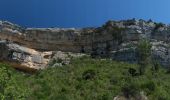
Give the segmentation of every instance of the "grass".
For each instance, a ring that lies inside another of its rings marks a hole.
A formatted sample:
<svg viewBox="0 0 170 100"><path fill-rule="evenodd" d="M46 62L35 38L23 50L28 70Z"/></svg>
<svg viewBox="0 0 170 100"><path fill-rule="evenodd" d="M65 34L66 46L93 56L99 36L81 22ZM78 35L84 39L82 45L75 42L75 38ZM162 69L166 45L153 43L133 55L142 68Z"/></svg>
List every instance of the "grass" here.
<svg viewBox="0 0 170 100"><path fill-rule="evenodd" d="M118 62L109 60L94 59L88 58L82 58L78 59L74 59L71 64L61 67L49 68L38 72L32 75L18 71L13 69L8 65L0 64L0 71L1 73L0 78L0 82L1 88L0 95L1 99L8 100L66 100L113 100L114 97L118 95L124 95L127 93L132 96L137 94L142 91L146 94L149 100L170 100L170 95L169 97L170 91L170 74L167 74L165 69L160 69L159 72L152 72L150 66L148 66L145 75L139 76L133 76L128 72L129 68L138 69L139 66L136 64L130 64L122 62Z"/></svg>

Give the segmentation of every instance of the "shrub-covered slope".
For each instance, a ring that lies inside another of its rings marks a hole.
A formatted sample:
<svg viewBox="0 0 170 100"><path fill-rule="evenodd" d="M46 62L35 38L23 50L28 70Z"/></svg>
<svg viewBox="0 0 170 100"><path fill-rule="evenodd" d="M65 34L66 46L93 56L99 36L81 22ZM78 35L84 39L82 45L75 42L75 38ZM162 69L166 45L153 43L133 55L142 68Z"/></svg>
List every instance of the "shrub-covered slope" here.
<svg viewBox="0 0 170 100"><path fill-rule="evenodd" d="M147 96L149 100L170 100L170 78L169 80L170 74L164 69L160 69L156 71L152 68L152 64L148 66L144 75L139 75L138 72L139 65L120 62L117 62L110 60L93 59L86 57L79 59L74 59L71 64L61 67L49 68L38 72L34 74L27 74L13 69L4 64L0 64L0 98L6 100L113 100L116 96L133 98L138 97L142 91Z"/></svg>

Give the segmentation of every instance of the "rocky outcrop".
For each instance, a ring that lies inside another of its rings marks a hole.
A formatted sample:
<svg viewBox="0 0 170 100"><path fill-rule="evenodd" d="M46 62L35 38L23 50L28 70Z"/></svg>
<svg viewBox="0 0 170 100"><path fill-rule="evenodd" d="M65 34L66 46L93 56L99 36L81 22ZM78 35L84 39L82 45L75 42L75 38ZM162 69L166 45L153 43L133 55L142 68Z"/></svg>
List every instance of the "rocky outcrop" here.
<svg viewBox="0 0 170 100"><path fill-rule="evenodd" d="M111 57L115 60L126 61L134 63L137 62L137 58L135 48L135 46L140 39L145 38L152 42L152 57L165 66L169 66L170 58L169 54L170 26L164 24L152 22L151 20L148 21L132 19L131 20L109 21L101 27L95 28L84 28L80 29L68 28L67 29L61 28L24 28L18 25L5 21L0 21L0 41L1 39L0 46L1 51L0 54L0 59L3 61L7 61L14 62L22 66L25 66L29 68L38 69L42 69L48 66L53 60L60 63L53 66L64 64L67 64L69 61L68 54L64 52L68 52L78 53L84 53L94 55L99 55L105 57Z"/></svg>
<svg viewBox="0 0 170 100"><path fill-rule="evenodd" d="M0 39L12 41L33 49L39 50L54 51L56 50L70 52L80 52L84 51L89 53L90 52L94 49L105 49L107 45L110 45L111 49L115 49L116 36L112 33L122 33L123 36L122 41L136 41L140 39L141 37L145 37L150 38L154 30L156 25L152 22L147 22L142 20L138 20L133 19L133 20L112 21L108 21L106 24L101 27L97 28L88 28L76 29L72 28L68 29L56 28L23 28L19 26L5 21L5 22L2 21L0 25ZM159 28L154 32L159 32ZM165 29L168 29L167 25L166 27L165 25ZM155 37L155 35L152 37L156 38L157 34Z"/></svg>
<svg viewBox="0 0 170 100"><path fill-rule="evenodd" d="M65 65L70 63L71 58L74 58L84 56L84 54L76 53L67 52L55 51L37 51L37 50L22 46L12 42L6 41L0 41L0 61L11 64L13 67L18 69L26 71L33 72L40 69L43 69L49 66L52 67Z"/></svg>
<svg viewBox="0 0 170 100"><path fill-rule="evenodd" d="M47 67L47 65L51 57L52 53L51 51L45 52L36 51L36 50L22 46L15 43L10 42L6 41L1 41L0 44L0 52L1 50L0 55L0 60L5 62L9 62L16 68L21 69L25 70L23 69L28 69L29 67L30 71L32 69L42 69L46 67Z"/></svg>
<svg viewBox="0 0 170 100"><path fill-rule="evenodd" d="M155 61L161 65L165 67L169 67L170 65L170 51L169 44L164 42L165 41L157 41L153 40L155 41L151 41L152 48L151 49L151 57L153 60L154 61ZM111 56L113 60L123 61L131 63L138 63L138 56L136 48L136 43L132 43L133 42L129 43L125 43L121 45L120 44L120 49L111 52L112 56Z"/></svg>

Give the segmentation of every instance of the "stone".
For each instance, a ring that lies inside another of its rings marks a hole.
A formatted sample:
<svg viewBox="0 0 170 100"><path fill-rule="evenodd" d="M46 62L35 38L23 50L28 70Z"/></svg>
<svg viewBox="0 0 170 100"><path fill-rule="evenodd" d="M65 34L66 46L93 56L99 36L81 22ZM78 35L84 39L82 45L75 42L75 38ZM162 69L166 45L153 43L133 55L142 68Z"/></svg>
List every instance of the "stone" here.
<svg viewBox="0 0 170 100"><path fill-rule="evenodd" d="M139 94L133 97L128 98L122 95L119 95L113 98L115 99L112 100L148 100L148 98L144 93L142 90Z"/></svg>
<svg viewBox="0 0 170 100"><path fill-rule="evenodd" d="M164 24L157 28L159 24L152 21L139 20L135 19L129 19L131 20L109 21L101 27L95 28L82 28L78 29L74 28L25 28L7 21L0 21L0 51L1 49L0 56L0 60L11 62L14 62L22 66L25 66L29 68L39 69L43 69L47 67L51 61L55 61L55 60L61 63L53 65L69 64L70 60L70 55L74 55L74 58L83 54L92 54L103 57L110 57L115 60L125 61L133 63L136 63L138 58L136 56L135 46L141 39L145 38L152 42L153 46L152 47L152 57L160 62L161 65L165 66L169 66L170 58L169 52L170 30L170 26ZM116 39L119 38L119 40Z"/></svg>
<svg viewBox="0 0 170 100"><path fill-rule="evenodd" d="M19 65L24 66L30 68L37 69L41 69L45 68L49 61L50 57L52 53L52 52L48 51L50 52L42 52L22 46L19 45L11 42L10 43L6 41L1 41L0 44L0 51L1 49L0 55L1 55L0 59L3 61L10 61L12 63L17 63ZM45 58L45 56L47 56L48 54L48 58ZM15 66L16 68L18 67L16 66Z"/></svg>

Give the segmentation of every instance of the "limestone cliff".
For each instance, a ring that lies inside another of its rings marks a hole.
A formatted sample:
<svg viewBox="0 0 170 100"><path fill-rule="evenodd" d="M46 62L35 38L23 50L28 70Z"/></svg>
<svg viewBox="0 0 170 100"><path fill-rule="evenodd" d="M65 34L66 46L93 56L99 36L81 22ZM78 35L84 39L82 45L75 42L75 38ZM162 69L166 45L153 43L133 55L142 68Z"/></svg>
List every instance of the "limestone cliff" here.
<svg viewBox="0 0 170 100"><path fill-rule="evenodd" d="M54 54L54 51L70 52L79 53L85 53L93 55L98 55L106 57L110 57L116 60L135 62L136 58L135 51L130 48L135 48L135 44L142 38L146 38L151 41L153 45L152 50L152 55L163 65L168 66L170 61L169 62L170 56L169 52L170 30L170 26L165 24L152 22L150 19L149 21L132 19L131 20L109 21L101 27L95 28L84 28L78 29L70 28L64 29L66 28L24 28L18 25L5 21L0 21L0 51L1 49L0 56L1 61L7 61L14 62L22 66L35 69L39 69L44 68L48 65Z"/></svg>

